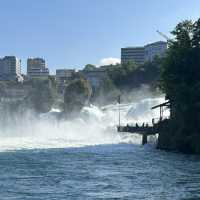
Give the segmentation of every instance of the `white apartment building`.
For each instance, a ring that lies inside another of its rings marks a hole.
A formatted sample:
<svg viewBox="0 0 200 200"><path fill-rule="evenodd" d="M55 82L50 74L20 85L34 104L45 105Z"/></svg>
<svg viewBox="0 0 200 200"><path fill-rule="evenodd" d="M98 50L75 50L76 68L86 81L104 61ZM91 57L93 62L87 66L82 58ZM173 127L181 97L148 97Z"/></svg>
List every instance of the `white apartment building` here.
<svg viewBox="0 0 200 200"><path fill-rule="evenodd" d="M145 61L154 61L152 60L156 57L155 56L163 57L165 55L167 48L167 43L162 41L157 41L159 42L156 42L149 44L145 46Z"/></svg>
<svg viewBox="0 0 200 200"><path fill-rule="evenodd" d="M152 60L156 57L155 56L163 57L165 55L167 48L167 43L163 41L159 41L140 47L131 47L121 48L121 63L124 64L128 62L128 61L132 61L140 65L147 61L154 61Z"/></svg>

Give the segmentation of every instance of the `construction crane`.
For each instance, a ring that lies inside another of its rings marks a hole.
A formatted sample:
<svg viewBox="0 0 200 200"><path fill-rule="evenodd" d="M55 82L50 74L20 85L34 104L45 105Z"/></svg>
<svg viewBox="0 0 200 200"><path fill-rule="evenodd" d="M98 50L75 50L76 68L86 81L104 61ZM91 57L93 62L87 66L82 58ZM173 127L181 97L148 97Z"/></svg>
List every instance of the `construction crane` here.
<svg viewBox="0 0 200 200"><path fill-rule="evenodd" d="M167 42L171 42L173 40L171 39L167 36L158 30L156 32L167 40Z"/></svg>

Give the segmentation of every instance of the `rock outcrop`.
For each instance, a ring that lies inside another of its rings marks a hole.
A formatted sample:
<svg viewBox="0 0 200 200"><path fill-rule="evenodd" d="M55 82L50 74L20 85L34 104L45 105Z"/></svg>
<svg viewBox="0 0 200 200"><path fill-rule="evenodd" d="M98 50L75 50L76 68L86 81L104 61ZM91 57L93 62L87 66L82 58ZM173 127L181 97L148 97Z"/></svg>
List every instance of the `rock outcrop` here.
<svg viewBox="0 0 200 200"><path fill-rule="evenodd" d="M85 79L81 78L79 79L74 81L68 85L67 85L65 89L64 100L64 110L65 116L73 116L79 113L84 106L88 103L92 93L91 88L89 84Z"/></svg>

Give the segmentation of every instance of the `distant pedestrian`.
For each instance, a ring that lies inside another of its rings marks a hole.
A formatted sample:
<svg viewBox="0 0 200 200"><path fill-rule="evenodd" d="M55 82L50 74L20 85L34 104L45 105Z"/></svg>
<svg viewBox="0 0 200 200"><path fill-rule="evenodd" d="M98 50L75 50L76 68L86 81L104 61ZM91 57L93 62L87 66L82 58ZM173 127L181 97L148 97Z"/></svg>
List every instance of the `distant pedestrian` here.
<svg viewBox="0 0 200 200"><path fill-rule="evenodd" d="M143 129L145 125L145 124L144 122L142 125Z"/></svg>

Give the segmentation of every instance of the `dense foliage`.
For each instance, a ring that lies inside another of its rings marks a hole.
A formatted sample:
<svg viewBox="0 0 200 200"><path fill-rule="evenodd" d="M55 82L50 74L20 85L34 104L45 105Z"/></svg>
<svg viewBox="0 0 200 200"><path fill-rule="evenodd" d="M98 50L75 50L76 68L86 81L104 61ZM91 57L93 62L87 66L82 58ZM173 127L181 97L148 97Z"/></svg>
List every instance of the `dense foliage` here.
<svg viewBox="0 0 200 200"><path fill-rule="evenodd" d="M85 64L84 70L89 71L93 70L97 67L96 66L91 64L87 64L86 66Z"/></svg>
<svg viewBox="0 0 200 200"><path fill-rule="evenodd" d="M121 65L121 64L101 66L100 69L108 71L107 72L107 76L102 81L100 85L93 93L92 97L92 101L99 104L106 104L114 102L116 102L116 100L121 93L122 97L122 100L124 96L126 101L128 97L133 97L132 92L140 88L144 85L148 85L148 88L152 89L152 93L153 92L157 91L154 89L158 88L158 81L160 78L160 74L161 68L162 58L156 57L155 58L152 62L147 62L142 65L137 65L133 62L130 61L125 64Z"/></svg>
<svg viewBox="0 0 200 200"><path fill-rule="evenodd" d="M23 84L15 82L7 81L0 82L0 96L1 100L0 105L0 109L1 113L0 118L0 125L5 127L13 125L19 123L19 116L31 116L26 114L30 113L34 114L42 113L50 111L53 105L56 98L56 88L55 79L51 77L47 78L49 79L43 80L29 80L24 82Z"/></svg>
<svg viewBox="0 0 200 200"><path fill-rule="evenodd" d="M200 19L195 22L188 21L184 21L178 24L175 29L172 33L174 36L174 40L169 41L169 49L165 60L163 66L163 70L161 78L161 85L163 90L166 94L166 98L171 101L171 119L168 124L169 128L168 133L161 135L159 142L159 147L168 148L179 150L183 152L192 153L200 153L200 85Z"/></svg>
<svg viewBox="0 0 200 200"><path fill-rule="evenodd" d="M111 80L112 80L118 89L122 90L131 90L134 88L141 86L141 84L148 84L154 86L157 82L160 77L160 68L162 60L163 59L161 59L157 57L151 62L147 62L142 65L137 66L134 62L129 62L123 65L118 66L118 68L111 68L108 73Z"/></svg>
<svg viewBox="0 0 200 200"><path fill-rule="evenodd" d="M30 85L31 87L31 88L27 97L25 100L25 101L27 108L31 108L36 111L40 113L40 112L42 113L50 111L55 101L56 95L56 86L55 79L54 79L50 77L46 80L38 80L40 79L33 80L35 79L28 81L30 82L25 83L25 85Z"/></svg>

